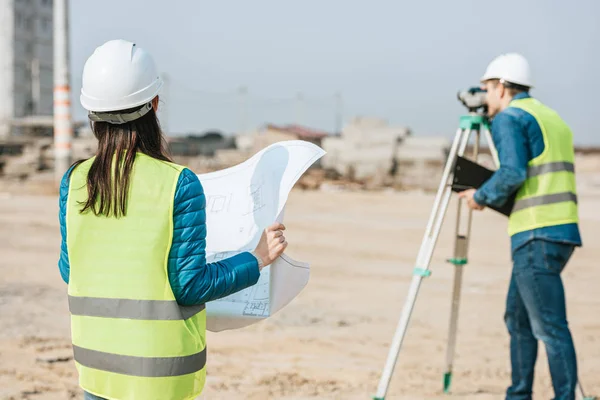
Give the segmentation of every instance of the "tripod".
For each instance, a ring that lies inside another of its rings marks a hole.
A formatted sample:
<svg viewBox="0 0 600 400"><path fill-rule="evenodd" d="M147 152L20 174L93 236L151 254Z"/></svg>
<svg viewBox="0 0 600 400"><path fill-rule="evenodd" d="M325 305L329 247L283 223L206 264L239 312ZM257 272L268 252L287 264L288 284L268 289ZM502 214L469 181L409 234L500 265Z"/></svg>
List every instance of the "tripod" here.
<svg viewBox="0 0 600 400"><path fill-rule="evenodd" d="M484 134L496 166L499 167L499 161L490 133L487 118L479 114L473 112L460 118L460 124L450 150L421 245L413 272L413 276L409 289L407 299L403 307L374 400L384 400L388 389L421 283L424 278L431 275L429 268L430 263L449 203L452 192L452 182L454 166L458 156L463 156L472 134L476 134L472 156L476 161L479 151L481 135ZM459 199L457 212L454 251L453 257L447 261L454 265L455 269L446 358L445 371L443 379L444 392L449 393L451 384L457 334L457 328L463 269L467 262L467 258L472 216L472 210L469 209L466 221L461 216L462 200ZM582 387L579 383L576 391L578 399L589 400L594 400L594 397L585 397Z"/></svg>

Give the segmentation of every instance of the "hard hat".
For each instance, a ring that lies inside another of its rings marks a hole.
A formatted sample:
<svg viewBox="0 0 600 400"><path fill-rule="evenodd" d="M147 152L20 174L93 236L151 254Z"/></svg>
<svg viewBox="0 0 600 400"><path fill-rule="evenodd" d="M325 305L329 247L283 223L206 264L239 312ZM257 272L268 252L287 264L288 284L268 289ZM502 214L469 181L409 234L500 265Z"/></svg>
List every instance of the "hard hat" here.
<svg viewBox="0 0 600 400"><path fill-rule="evenodd" d="M90 112L90 118L94 120L103 120L115 123L122 123L133 118L119 118L119 114L111 114L113 118L102 118L101 113L129 109L149 103L155 98L163 84L153 59L149 53L132 42L121 40L111 40L98 47L88 59L84 65L80 101L83 107ZM137 114L137 118L149 111L147 105L142 115ZM93 114L97 118L92 118Z"/></svg>
<svg viewBox="0 0 600 400"><path fill-rule="evenodd" d="M507 82L532 88L533 86L530 67L528 62L521 54L515 53L506 53L508 54L503 54L494 59L488 66L481 80L483 82L492 79L498 79L502 82Z"/></svg>

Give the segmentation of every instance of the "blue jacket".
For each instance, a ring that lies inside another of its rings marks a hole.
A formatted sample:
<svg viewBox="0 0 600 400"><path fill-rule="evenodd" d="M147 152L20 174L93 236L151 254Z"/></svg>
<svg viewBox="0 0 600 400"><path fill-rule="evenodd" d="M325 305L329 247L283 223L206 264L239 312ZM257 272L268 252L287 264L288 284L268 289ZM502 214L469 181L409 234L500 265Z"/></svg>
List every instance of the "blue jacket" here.
<svg viewBox="0 0 600 400"><path fill-rule="evenodd" d="M510 195L520 187L526 179L528 162L542 153L545 147L541 129L535 118L524 110L513 107L508 107L493 118L491 126L491 132L494 144L497 150L500 163L500 167L485 184L481 186L474 195L474 199L478 204L500 206L504 204ZM511 247L513 252L517 249L531 240L538 239L571 244L578 246L582 245L578 224L561 225L546 227L518 233L511 237ZM514 98L514 100L531 97L525 93L519 93Z"/></svg>
<svg viewBox="0 0 600 400"><path fill-rule="evenodd" d="M182 305L192 305L201 304L224 297L253 285L258 281L259 275L258 261L252 253L245 252L221 261L207 264L205 257L206 235L207 230L205 209L206 201L202 186L197 176L187 168L180 174L176 189L173 214L173 238L168 261L168 274L170 284L177 302ZM58 264L62 279L68 284L70 269L66 239L66 207L69 188L70 168L62 179L60 189L59 216L62 241L60 258Z"/></svg>

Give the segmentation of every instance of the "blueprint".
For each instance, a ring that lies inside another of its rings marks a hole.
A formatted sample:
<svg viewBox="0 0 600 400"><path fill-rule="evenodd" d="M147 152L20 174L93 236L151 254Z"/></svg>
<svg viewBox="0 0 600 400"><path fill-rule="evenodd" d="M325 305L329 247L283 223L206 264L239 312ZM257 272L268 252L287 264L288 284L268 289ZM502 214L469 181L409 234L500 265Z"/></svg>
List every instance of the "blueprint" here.
<svg viewBox="0 0 600 400"><path fill-rule="evenodd" d="M283 222L286 201L293 186L306 170L326 153L320 147L305 141L294 140L275 143L262 150L246 161L233 167L219 171L198 175L204 189L206 200L207 235L206 242L207 262L220 261L242 252L255 250L264 229L275 222ZM242 328L271 316L295 298L308 283L310 267L308 263L296 261L284 254L269 266L262 269L258 282L253 286L218 300L206 303L207 329L213 331Z"/></svg>

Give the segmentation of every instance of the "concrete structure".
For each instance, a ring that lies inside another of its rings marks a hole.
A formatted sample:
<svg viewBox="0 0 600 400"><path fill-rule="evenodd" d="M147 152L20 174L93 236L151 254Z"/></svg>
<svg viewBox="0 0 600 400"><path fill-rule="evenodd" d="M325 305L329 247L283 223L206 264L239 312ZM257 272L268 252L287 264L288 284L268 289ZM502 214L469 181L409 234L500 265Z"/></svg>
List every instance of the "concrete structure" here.
<svg viewBox="0 0 600 400"><path fill-rule="evenodd" d="M272 144L283 141L294 140L301 140L310 142L322 147L322 142L331 134L327 132L293 124L291 125L280 126L272 124L268 124L260 129L252 133L244 135L240 135L236 137L236 148L250 156L258 152ZM320 166L321 160L319 160L310 166L315 169Z"/></svg>
<svg viewBox="0 0 600 400"><path fill-rule="evenodd" d="M416 137L407 137L399 141L394 155L392 171L394 186L405 189L423 189L429 191L436 190L441 180L444 166L448 156L451 145L451 140L444 137Z"/></svg>
<svg viewBox="0 0 600 400"><path fill-rule="evenodd" d="M351 120L342 130L341 137L330 137L323 140L323 147L327 154L322 160L323 167L334 170L344 176L354 180L363 180L389 174L398 142L412 133L405 127L390 126L385 120L365 117L358 117Z"/></svg>
<svg viewBox="0 0 600 400"><path fill-rule="evenodd" d="M323 147L327 154L322 160L322 166L328 170L332 170L350 180L362 182L374 187L383 186L393 186L403 188L419 188L427 190L433 190L437 188L451 143L449 139L441 137L414 137L408 127L397 127L388 125L386 121L380 119L359 117L352 120L343 129L340 137L329 137L323 140Z"/></svg>
<svg viewBox="0 0 600 400"><path fill-rule="evenodd" d="M315 144L321 147L322 140L330 135L328 132L317 130L294 124L290 125L280 126L272 124L268 124L255 133L253 142L254 152L259 151L268 146L279 141L296 140L304 140Z"/></svg>
<svg viewBox="0 0 600 400"><path fill-rule="evenodd" d="M51 116L53 111L53 0L3 0L0 5L0 137L7 137L13 129L16 133L24 132L32 128L44 129L51 133L52 119L32 118L34 116Z"/></svg>
<svg viewBox="0 0 600 400"><path fill-rule="evenodd" d="M72 163L72 153L73 127L71 111L71 94L69 72L69 0L54 0L53 19L53 64L54 68L53 81L53 106L54 120L53 127L55 166L55 183L59 188L62 177Z"/></svg>
<svg viewBox="0 0 600 400"><path fill-rule="evenodd" d="M176 136L169 136L166 138L172 155L179 157L193 157L197 156L214 157L217 151L223 149L235 149L235 138L227 136L217 131L210 131L200 135Z"/></svg>

